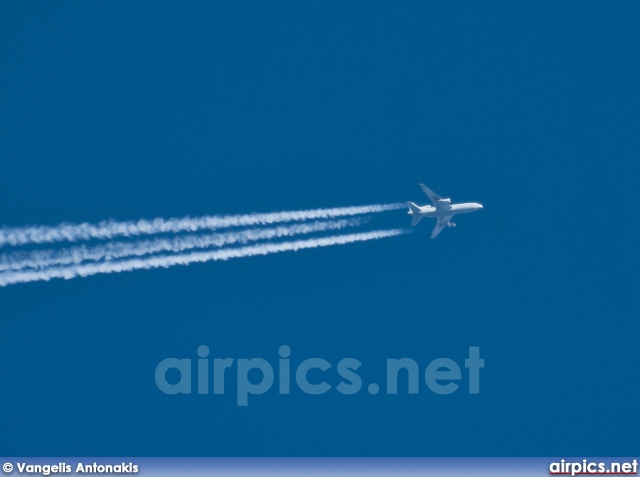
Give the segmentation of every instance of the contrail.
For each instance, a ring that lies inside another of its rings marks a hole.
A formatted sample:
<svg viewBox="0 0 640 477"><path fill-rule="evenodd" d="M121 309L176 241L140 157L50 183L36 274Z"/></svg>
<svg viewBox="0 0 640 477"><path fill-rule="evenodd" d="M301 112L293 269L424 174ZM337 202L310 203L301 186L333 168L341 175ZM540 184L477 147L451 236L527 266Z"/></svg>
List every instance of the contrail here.
<svg viewBox="0 0 640 477"><path fill-rule="evenodd" d="M366 217L328 221L319 221L308 223L285 225L269 228L252 229L204 235L189 235L170 238L166 237L132 242L112 242L91 247L83 245L66 249L50 250L37 250L25 252L16 252L0 255L0 271L20 270L29 268L40 269L55 266L79 264L86 261L115 260L133 256L142 256L166 252L178 253L186 250L225 246L235 244L243 244L248 242L335 230L358 226L368 221Z"/></svg>
<svg viewBox="0 0 640 477"><path fill-rule="evenodd" d="M0 274L0 286L59 278L69 279L77 277L85 277L103 273L117 273L136 270L159 268L167 268L172 266L254 256L290 251L367 241L396 236L411 232L411 229L390 229L361 233L341 235L278 243L261 244L237 248L181 254L131 259L113 262L106 262L76 265L64 267L53 267L41 270L9 272Z"/></svg>
<svg viewBox="0 0 640 477"><path fill-rule="evenodd" d="M98 239L107 239L164 233L195 232L201 230L214 230L222 228L272 224L284 222L327 219L397 210L405 207L405 203L391 203L360 206L307 210L249 214L226 216L211 216L175 218L167 219L157 218L152 220L126 221L121 222L110 220L94 224L85 223L77 224L62 223L56 226L32 226L0 229L0 247L7 245L18 245Z"/></svg>

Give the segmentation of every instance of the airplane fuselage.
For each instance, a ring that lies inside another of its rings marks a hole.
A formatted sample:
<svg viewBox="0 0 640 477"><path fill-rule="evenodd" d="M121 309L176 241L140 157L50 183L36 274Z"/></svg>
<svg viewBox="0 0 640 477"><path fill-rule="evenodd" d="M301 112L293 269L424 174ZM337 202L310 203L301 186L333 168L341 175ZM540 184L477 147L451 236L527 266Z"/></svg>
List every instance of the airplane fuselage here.
<svg viewBox="0 0 640 477"><path fill-rule="evenodd" d="M446 217L459 214L474 212L483 208L482 204L470 202L471 203L464 203L450 204L450 209L437 209L433 206L429 205L422 206L418 206L420 213L416 214L425 217ZM409 215L414 215L414 211L408 210Z"/></svg>

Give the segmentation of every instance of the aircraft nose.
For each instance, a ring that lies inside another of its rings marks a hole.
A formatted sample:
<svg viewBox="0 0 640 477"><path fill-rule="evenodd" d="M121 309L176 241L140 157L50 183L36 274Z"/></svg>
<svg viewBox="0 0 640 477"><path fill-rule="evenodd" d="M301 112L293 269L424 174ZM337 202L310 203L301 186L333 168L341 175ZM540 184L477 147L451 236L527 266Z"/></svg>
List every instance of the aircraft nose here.
<svg viewBox="0 0 640 477"><path fill-rule="evenodd" d="M479 209L483 209L483 205L481 204L477 204L477 208Z"/></svg>

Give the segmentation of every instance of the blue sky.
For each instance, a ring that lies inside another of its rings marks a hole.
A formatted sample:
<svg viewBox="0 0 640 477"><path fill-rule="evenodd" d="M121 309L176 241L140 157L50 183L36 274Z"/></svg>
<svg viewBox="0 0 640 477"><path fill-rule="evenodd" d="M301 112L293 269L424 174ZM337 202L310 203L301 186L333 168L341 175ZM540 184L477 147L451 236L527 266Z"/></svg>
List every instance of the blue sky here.
<svg viewBox="0 0 640 477"><path fill-rule="evenodd" d="M484 211L457 219L458 226L429 241L432 223L421 223L414 234L375 242L161 270L2 287L0 446L7 455L622 455L637 451L627 431L640 425L637 409L638 351L637 185L639 152L640 7L634 2L575 2L384 2L160 2L4 2L0 7L0 152L0 222L6 226L314 208L412 200L427 203L417 184L423 181L443 196L484 203ZM437 356L463 362L469 346L479 346L486 363L479 395L434 396L423 389L418 396L264 394L245 408L235 407L234 396L165 396L153 384L155 364L167 357L193 358L202 343L217 357L262 357L276 360L280 344L292 347L292 360L318 356L335 362L346 356L360 359L364 381L378 380L387 358L411 357L424 366ZM400 211L374 217L374 227L405 227L410 219Z"/></svg>

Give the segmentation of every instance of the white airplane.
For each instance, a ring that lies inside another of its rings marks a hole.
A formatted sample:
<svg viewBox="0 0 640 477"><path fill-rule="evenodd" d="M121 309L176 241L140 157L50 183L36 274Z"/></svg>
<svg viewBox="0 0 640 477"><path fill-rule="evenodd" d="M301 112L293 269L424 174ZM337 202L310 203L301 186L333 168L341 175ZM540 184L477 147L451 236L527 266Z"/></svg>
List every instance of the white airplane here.
<svg viewBox="0 0 640 477"><path fill-rule="evenodd" d="M412 216L412 226L417 225L423 217L433 217L438 219L430 239L435 239L445 227L455 227L455 223L450 221L453 216L457 214L474 212L484 207L479 203L466 203L452 204L450 198L442 198L423 184L419 184L422 189L429 198L433 202L433 206L427 205L421 207L412 202L407 203L409 209L408 214Z"/></svg>

